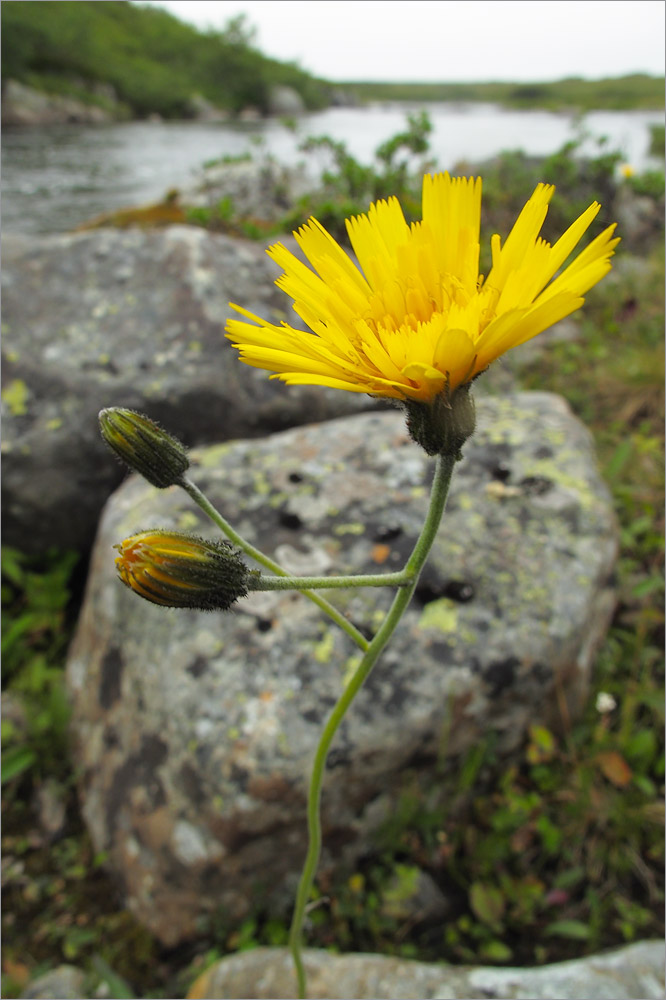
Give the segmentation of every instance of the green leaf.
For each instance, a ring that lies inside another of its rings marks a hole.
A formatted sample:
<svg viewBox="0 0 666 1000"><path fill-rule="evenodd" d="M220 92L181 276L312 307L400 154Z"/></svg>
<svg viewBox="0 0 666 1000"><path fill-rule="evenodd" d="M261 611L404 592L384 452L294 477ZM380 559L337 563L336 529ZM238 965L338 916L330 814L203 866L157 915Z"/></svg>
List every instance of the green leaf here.
<svg viewBox="0 0 666 1000"><path fill-rule="evenodd" d="M635 765L643 767L648 766L658 752L657 738L655 732L649 729L640 729L628 740L624 747L626 757Z"/></svg>
<svg viewBox="0 0 666 1000"><path fill-rule="evenodd" d="M512 950L505 944L495 939L483 944L479 950L480 957L484 960L498 963L510 961L513 956Z"/></svg>
<svg viewBox="0 0 666 1000"><path fill-rule="evenodd" d="M661 592L664 586L664 581L663 576L657 574L643 580L632 588L631 593L634 598L641 598L653 593Z"/></svg>
<svg viewBox="0 0 666 1000"><path fill-rule="evenodd" d="M568 889L577 885L584 880L586 873L585 868L581 866L577 866L566 870L558 874L553 883L554 887L564 889Z"/></svg>
<svg viewBox="0 0 666 1000"><path fill-rule="evenodd" d="M1 762L1 783L3 784L27 770L36 762L37 756L35 752L29 748L23 746L10 748L2 753Z"/></svg>
<svg viewBox="0 0 666 1000"><path fill-rule="evenodd" d="M543 932L548 936L555 936L578 940L586 940L590 938L591 934L591 929L579 920L567 920L555 921L547 926Z"/></svg>
<svg viewBox="0 0 666 1000"><path fill-rule="evenodd" d="M505 899L500 889L487 883L476 882L470 887L469 899L470 905L475 915L480 921L488 926L495 928L501 927L501 921L505 911Z"/></svg>
<svg viewBox="0 0 666 1000"><path fill-rule="evenodd" d="M109 996L123 1000L135 1000L136 996L127 982L113 970L105 960L100 955L94 955L92 959L92 964L95 970L102 980L109 988Z"/></svg>
<svg viewBox="0 0 666 1000"><path fill-rule="evenodd" d="M605 469L606 479L612 483L621 474L622 470L629 459L632 455L633 449L631 438L627 438L619 444Z"/></svg>
<svg viewBox="0 0 666 1000"><path fill-rule="evenodd" d="M651 799L655 798L657 794L657 789L654 783L647 776L640 774L634 774L633 779L633 784L647 797Z"/></svg>
<svg viewBox="0 0 666 1000"><path fill-rule="evenodd" d="M13 584L17 587L22 587L24 576L24 570L21 564L23 559L22 554L17 550L7 547L3 547L2 552L2 576L7 578Z"/></svg>

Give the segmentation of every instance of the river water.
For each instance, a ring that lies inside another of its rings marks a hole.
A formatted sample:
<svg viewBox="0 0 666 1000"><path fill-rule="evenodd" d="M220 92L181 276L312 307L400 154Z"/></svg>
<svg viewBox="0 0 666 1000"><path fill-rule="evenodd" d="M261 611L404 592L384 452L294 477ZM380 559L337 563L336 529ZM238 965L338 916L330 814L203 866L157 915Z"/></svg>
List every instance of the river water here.
<svg viewBox="0 0 666 1000"><path fill-rule="evenodd" d="M304 159L297 146L305 136L329 135L346 143L352 155L369 164L376 146L404 128L406 112L419 109L401 104L378 104L360 108L334 108L300 118L296 135L276 119L240 123L166 122L135 122L96 126L72 125L4 130L2 148L3 223L7 231L42 233L66 231L104 211L159 200L169 188L191 184L195 170L208 160L248 152L273 154L279 161L292 164ZM664 122L661 112L595 112L580 119L566 114L541 111L515 111L483 104L425 106L432 121L431 149L440 169L452 169L459 161L479 162L507 149L521 149L531 155L549 155L583 131L589 135L581 151L592 154L599 151L598 138L607 137L605 148L622 152L624 160L638 170L648 167L649 124ZM322 163L312 159L312 170L321 169Z"/></svg>

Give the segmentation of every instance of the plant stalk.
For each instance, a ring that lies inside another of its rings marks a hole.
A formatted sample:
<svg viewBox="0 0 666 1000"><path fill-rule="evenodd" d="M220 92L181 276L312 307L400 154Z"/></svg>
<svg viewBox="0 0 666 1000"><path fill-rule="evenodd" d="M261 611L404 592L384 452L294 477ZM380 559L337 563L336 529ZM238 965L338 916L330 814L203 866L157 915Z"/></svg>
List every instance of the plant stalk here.
<svg viewBox="0 0 666 1000"><path fill-rule="evenodd" d="M447 499L456 456L440 456L437 459L427 516L420 535L403 571L409 583L398 591L382 625L371 642L359 665L329 716L316 749L309 786L307 813L309 842L308 849L298 888L290 932L289 942L298 981L299 998L306 997L306 978L301 952L303 922L319 860L322 840L320 810L322 780L328 751L339 726L348 709L392 635L411 600L421 572L436 536Z"/></svg>

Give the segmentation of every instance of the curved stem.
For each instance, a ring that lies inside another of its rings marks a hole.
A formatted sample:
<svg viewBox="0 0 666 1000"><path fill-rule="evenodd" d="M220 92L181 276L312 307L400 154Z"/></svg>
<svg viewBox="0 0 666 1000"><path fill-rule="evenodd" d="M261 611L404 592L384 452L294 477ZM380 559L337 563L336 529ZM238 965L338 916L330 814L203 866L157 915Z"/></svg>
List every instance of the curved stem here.
<svg viewBox="0 0 666 1000"><path fill-rule="evenodd" d="M237 545L248 556L278 576L287 578L291 576L277 563L239 535L210 502L200 489L191 481L183 476L178 485L182 487L194 501L233 543ZM301 592L321 609L364 651L368 650L370 645L368 641L355 626L324 598L310 590L304 590Z"/></svg>
<svg viewBox="0 0 666 1000"><path fill-rule="evenodd" d="M387 586L402 587L407 586L410 582L410 577L403 571L393 573L368 575L321 577L268 577L259 574L255 577L250 578L247 585L250 591L301 590L312 589L338 589L360 587L383 587Z"/></svg>
<svg viewBox="0 0 666 1000"><path fill-rule="evenodd" d="M453 468L456 460L455 456L438 456L428 512L423 528L404 570L410 584L398 591L383 623L371 643L362 660L329 716L316 749L310 781L307 810L309 841L308 851L299 883L289 939L289 943L298 979L299 997L304 998L306 993L306 979L301 953L302 926L321 851L321 827L320 810L321 788L327 755L332 741L345 714L393 633L410 601L438 530L448 494Z"/></svg>

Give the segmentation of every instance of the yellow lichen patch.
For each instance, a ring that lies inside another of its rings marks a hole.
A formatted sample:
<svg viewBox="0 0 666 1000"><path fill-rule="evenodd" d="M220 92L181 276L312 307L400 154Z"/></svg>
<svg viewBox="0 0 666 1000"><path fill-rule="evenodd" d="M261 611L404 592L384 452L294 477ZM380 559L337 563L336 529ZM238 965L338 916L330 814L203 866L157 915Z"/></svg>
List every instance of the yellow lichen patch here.
<svg viewBox="0 0 666 1000"><path fill-rule="evenodd" d="M323 664L329 662L334 648L334 635L332 630L328 629L319 643L315 646L314 653L314 657L316 661Z"/></svg>
<svg viewBox="0 0 666 1000"><path fill-rule="evenodd" d="M449 633L454 632L458 626L458 608L456 604L447 598L442 598L426 604L419 620L419 627L424 629L428 628L432 628L442 632Z"/></svg>
<svg viewBox="0 0 666 1000"><path fill-rule="evenodd" d="M12 416L18 416L24 415L27 411L27 403L29 396L29 391L25 382L20 379L13 379L2 391L2 399Z"/></svg>
<svg viewBox="0 0 666 1000"><path fill-rule="evenodd" d="M346 534L357 535L363 534L365 530L365 526L360 523L347 523L336 526L333 530L335 535L341 536Z"/></svg>

